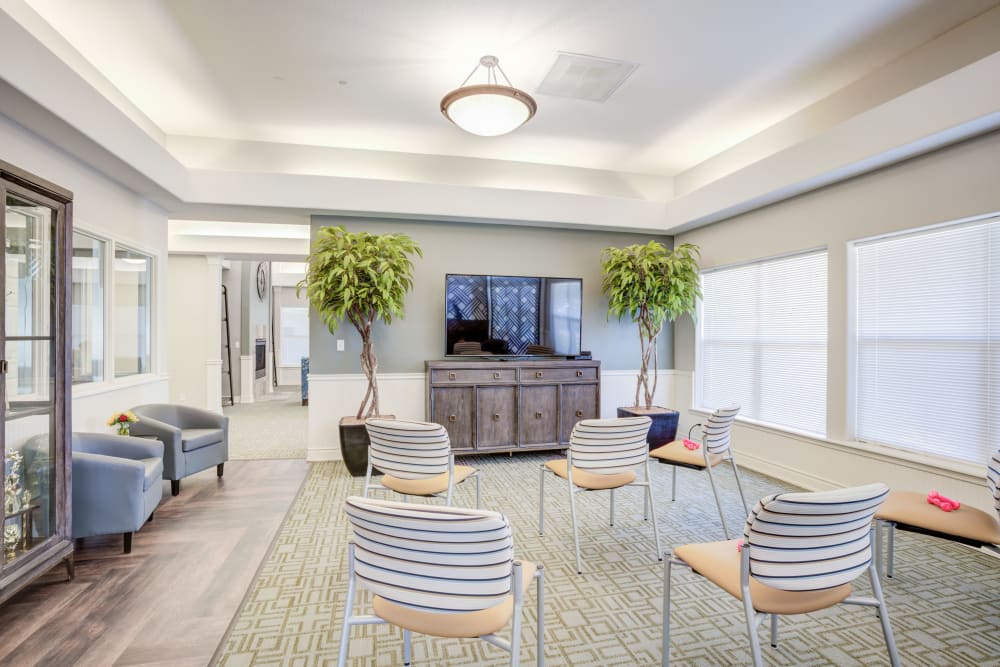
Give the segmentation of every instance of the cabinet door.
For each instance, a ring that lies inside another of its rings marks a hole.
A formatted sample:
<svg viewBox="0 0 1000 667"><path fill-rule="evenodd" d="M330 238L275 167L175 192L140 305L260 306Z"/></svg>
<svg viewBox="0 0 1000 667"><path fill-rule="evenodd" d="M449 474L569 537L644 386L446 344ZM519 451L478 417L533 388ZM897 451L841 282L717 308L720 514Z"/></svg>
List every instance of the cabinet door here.
<svg viewBox="0 0 1000 667"><path fill-rule="evenodd" d="M525 446L557 442L558 432L558 420L557 407L558 385L541 386L523 386L520 392L521 408L520 412L521 418L520 425L521 445Z"/></svg>
<svg viewBox="0 0 1000 667"><path fill-rule="evenodd" d="M517 388L513 386L479 386L477 390L477 449L502 448L517 448Z"/></svg>
<svg viewBox="0 0 1000 667"><path fill-rule="evenodd" d="M560 400L560 441L568 444L573 427L576 422L582 419L593 419L599 417L598 390L598 384L581 384L577 385L562 385Z"/></svg>
<svg viewBox="0 0 1000 667"><path fill-rule="evenodd" d="M452 450L473 450L474 396L472 387L433 387L431 391L431 420L444 426L448 432L451 444Z"/></svg>

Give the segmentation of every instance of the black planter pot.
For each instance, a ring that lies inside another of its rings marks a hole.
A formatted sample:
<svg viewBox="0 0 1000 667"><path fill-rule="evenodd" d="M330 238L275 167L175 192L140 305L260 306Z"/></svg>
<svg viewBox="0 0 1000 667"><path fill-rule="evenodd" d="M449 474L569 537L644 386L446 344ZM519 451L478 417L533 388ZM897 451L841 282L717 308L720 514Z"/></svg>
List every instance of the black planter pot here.
<svg viewBox="0 0 1000 667"><path fill-rule="evenodd" d="M651 418L652 422L647 438L650 449L675 441L679 417L679 412L674 410L657 406L648 409L641 407L618 407L617 416L622 417L647 416Z"/></svg>
<svg viewBox="0 0 1000 667"><path fill-rule="evenodd" d="M349 473L355 477L366 476L368 460L368 451L370 442L364 420L359 420L354 417L343 417L339 423L340 444L343 461ZM384 415L379 418L394 419L395 415Z"/></svg>

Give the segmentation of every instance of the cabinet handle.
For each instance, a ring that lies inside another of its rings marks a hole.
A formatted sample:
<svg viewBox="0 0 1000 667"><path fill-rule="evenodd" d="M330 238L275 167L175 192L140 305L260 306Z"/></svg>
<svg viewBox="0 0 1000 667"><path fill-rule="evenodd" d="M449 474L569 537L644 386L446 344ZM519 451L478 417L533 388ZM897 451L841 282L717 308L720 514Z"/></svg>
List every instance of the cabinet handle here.
<svg viewBox="0 0 1000 667"><path fill-rule="evenodd" d="M457 420L457 416L455 415L449 415L448 420L449 423L455 423Z"/></svg>
<svg viewBox="0 0 1000 667"><path fill-rule="evenodd" d="M498 371L493 373L493 378L497 380L499 380L501 377L501 373Z"/></svg>
<svg viewBox="0 0 1000 667"><path fill-rule="evenodd" d="M535 376L537 378L542 378L543 376L543 371L536 371Z"/></svg>
<svg viewBox="0 0 1000 667"><path fill-rule="evenodd" d="M451 380L455 380L456 378L456 374L453 372L449 372L448 375L448 379Z"/></svg>
<svg viewBox="0 0 1000 667"><path fill-rule="evenodd" d="M577 370L576 372L576 376L579 377L583 377L584 373L582 370Z"/></svg>
<svg viewBox="0 0 1000 667"><path fill-rule="evenodd" d="M492 417L493 420L498 422L501 416L500 413L494 413Z"/></svg>
<svg viewBox="0 0 1000 667"><path fill-rule="evenodd" d="M583 417L583 413L584 414L582 410L577 410L575 413L576 417Z"/></svg>
<svg viewBox="0 0 1000 667"><path fill-rule="evenodd" d="M538 410L535 414L536 419L539 419L543 417L543 413L539 411Z"/></svg>

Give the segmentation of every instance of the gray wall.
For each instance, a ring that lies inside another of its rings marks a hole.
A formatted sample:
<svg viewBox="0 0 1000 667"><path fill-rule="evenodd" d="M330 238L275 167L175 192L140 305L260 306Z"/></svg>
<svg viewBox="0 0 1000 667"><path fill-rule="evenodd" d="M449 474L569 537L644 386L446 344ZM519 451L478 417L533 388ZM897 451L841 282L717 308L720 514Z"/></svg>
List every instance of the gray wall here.
<svg viewBox="0 0 1000 667"><path fill-rule="evenodd" d="M403 233L418 241L425 256L415 260L414 289L407 297L404 318L388 326L377 324L374 336L380 372L422 372L424 360L444 357L444 286L446 273L578 277L583 279L583 303L582 344L608 370L636 369L639 365L639 344L635 324L607 319L607 299L601 293L600 253L604 247L643 243L654 238L672 248L672 237L592 231L551 229L466 223L399 221L312 216L312 238L320 226L341 224L351 231L365 230L374 233ZM360 336L348 322L341 325L335 337L345 339L345 352L336 352L335 341L318 316L310 315L310 372L318 374L359 373ZM672 368L672 330L667 326L660 338L660 369Z"/></svg>

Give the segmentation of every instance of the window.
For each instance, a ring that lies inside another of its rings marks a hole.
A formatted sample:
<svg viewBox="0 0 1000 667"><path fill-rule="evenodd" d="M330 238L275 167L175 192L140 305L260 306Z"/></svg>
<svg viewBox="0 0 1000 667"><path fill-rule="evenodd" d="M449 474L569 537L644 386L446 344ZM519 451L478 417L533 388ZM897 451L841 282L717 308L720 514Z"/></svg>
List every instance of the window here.
<svg viewBox="0 0 1000 667"><path fill-rule="evenodd" d="M1000 217L984 221L855 243L856 325L854 419L857 438L984 464L1000 440Z"/></svg>
<svg viewBox="0 0 1000 667"><path fill-rule="evenodd" d="M827 359L827 252L819 251L704 272L702 278L703 300L699 319L698 364L699 406L713 410L736 402L741 405L740 415L757 421L817 434L825 434Z"/></svg>
<svg viewBox="0 0 1000 667"><path fill-rule="evenodd" d="M102 381L104 374L104 310L106 243L83 233L74 232L72 257L71 338L71 363L73 384Z"/></svg>
<svg viewBox="0 0 1000 667"><path fill-rule="evenodd" d="M308 307L290 307L282 306L279 311L280 331L280 365L285 366L300 366L301 358L309 356L309 332Z"/></svg>
<svg viewBox="0 0 1000 667"><path fill-rule="evenodd" d="M115 378L151 372L151 306L152 258L148 256L121 246L116 246L114 261L114 304L113 317Z"/></svg>

